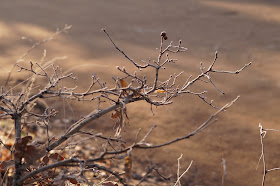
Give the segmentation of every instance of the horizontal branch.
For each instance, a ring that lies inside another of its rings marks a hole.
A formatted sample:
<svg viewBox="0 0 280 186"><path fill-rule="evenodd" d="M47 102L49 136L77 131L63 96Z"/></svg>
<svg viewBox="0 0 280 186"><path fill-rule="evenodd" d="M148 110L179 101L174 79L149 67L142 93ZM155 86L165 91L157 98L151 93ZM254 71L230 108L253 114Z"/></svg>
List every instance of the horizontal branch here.
<svg viewBox="0 0 280 186"><path fill-rule="evenodd" d="M70 136L76 133L88 123L116 109L120 107L122 105L118 104L116 104L104 110L98 111L90 114L84 118L81 119L75 123L66 131L64 135L63 135L57 140L50 144L47 149L48 151L52 150L68 139Z"/></svg>
<svg viewBox="0 0 280 186"><path fill-rule="evenodd" d="M223 73L238 74L239 73L253 63L251 62L249 63L244 65L241 69L234 71L227 71L219 70L221 71L217 70L210 70L213 72L219 73Z"/></svg>
<svg viewBox="0 0 280 186"><path fill-rule="evenodd" d="M280 170L280 167L276 168L273 168L266 171L268 172L278 170Z"/></svg>
<svg viewBox="0 0 280 186"><path fill-rule="evenodd" d="M32 177L35 176L35 175L47 170L58 167L65 166L77 166L75 165L68 164L71 163L77 162L80 163L81 161L81 160L74 158L70 158L72 159L68 159L66 160L60 161L56 163L48 165L33 171L30 173L24 176L20 179L17 182L18 185L24 184L22 183L27 179Z"/></svg>
<svg viewBox="0 0 280 186"><path fill-rule="evenodd" d="M76 133L87 124L92 121L112 111L129 103L140 100L136 98L134 99L130 99L126 98L122 103L117 103L112 106L108 108L103 110L95 111L91 113L87 116L81 119L69 127L67 131L57 140L50 144L47 149L48 151L52 150L68 139L70 136Z"/></svg>

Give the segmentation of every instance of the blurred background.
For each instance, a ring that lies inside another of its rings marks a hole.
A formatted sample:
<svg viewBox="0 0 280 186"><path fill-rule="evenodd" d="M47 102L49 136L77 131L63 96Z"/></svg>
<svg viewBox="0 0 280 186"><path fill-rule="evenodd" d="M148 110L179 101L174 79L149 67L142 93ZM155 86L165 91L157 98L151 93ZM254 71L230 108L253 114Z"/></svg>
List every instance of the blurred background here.
<svg viewBox="0 0 280 186"><path fill-rule="evenodd" d="M176 174L177 160L181 153L184 154L181 164L183 170L193 159L193 165L182 181L183 185L219 185L221 181L221 152L226 160L227 173L226 185L257 185L261 183L262 175L262 165L256 170L261 151L258 123L262 123L265 128L280 129L279 121L280 65L280 2L276 0L180 0L173 1L163 0L146 1L126 0L109 0L105 1L89 0L56 0L50 1L24 0L0 1L0 76L2 85L18 58L30 48L33 44L46 38L55 32L57 28L63 28L65 24L72 25L68 33L59 35L56 39L39 47L28 55L22 63L39 60L46 48L48 61L55 57L67 56L66 60L60 60L55 63L64 69L75 73L78 78L79 89L84 90L88 87L92 73L96 72L99 77L110 84L112 78L120 75L115 66L124 66L128 69L135 70L131 64L119 53L115 49L101 29L105 27L118 46L136 61L153 59L157 57L161 31L166 31L168 36L167 44L171 41L177 42L182 39L182 45L188 48L187 52L171 56L179 60L175 64L169 65L163 76L167 77L175 72L185 71L177 83L182 83L191 75L195 76L200 73L200 61L206 66L212 63L215 51L219 51L219 57L215 67L218 70L237 70L247 63L254 62L251 66L238 75L220 74L212 77L217 86L227 94L222 95L210 86L202 83L193 90L208 90L207 98L218 106L222 106L240 94L240 99L226 112L219 116L217 122L192 138L160 149L155 149L150 151L138 150L133 155L136 164L133 171L140 169L144 170L147 165L155 164L167 174ZM143 135L155 124L159 125L149 137L149 141L156 144L185 135L196 128L216 110L194 96L187 95L175 99L175 103L169 106L154 109L155 116L151 113L149 105L143 102L128 105L128 114L131 120L123 136L128 139L134 139L138 129L142 127ZM280 136L277 132L269 132L265 139L266 156L268 168L280 167L279 150ZM76 104L71 104L71 112L64 112L70 107L67 102L62 104L53 103L54 107L62 107L58 117L63 118L77 118L91 111L92 103ZM113 128L114 123L107 115L94 123L98 130L103 133L114 134ZM278 171L267 174L267 185L277 185L280 180ZM11 77L11 82L27 78L15 70ZM153 71L146 71L152 75Z"/></svg>

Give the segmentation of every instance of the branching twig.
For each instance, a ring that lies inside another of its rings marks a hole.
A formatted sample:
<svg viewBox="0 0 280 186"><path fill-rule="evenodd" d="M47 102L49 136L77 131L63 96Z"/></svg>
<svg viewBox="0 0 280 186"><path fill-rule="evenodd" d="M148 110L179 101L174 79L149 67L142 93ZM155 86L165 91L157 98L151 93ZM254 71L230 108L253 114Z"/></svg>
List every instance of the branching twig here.
<svg viewBox="0 0 280 186"><path fill-rule="evenodd" d="M175 186L181 186L180 179L187 173L191 166L193 162L193 160L191 161L187 169L180 175L179 172L180 166L180 162L179 162L182 157L182 153L181 155L178 159L178 166L177 179L174 185Z"/></svg>
<svg viewBox="0 0 280 186"><path fill-rule="evenodd" d="M269 131L278 131L280 130L270 129L264 129L262 125L261 124L260 122L259 124L260 132L260 136L261 150L261 154L259 159L259 163L262 158L263 162L263 171L262 186L266 185L265 184L266 177L267 173L273 171L280 170L280 168L277 168L267 169L266 161L265 156L264 144L263 140L268 130Z"/></svg>
<svg viewBox="0 0 280 186"><path fill-rule="evenodd" d="M155 165L153 165L153 166L148 168L145 174L141 179L136 185L136 186L140 185L144 180L145 182L145 180L150 173L155 169Z"/></svg>

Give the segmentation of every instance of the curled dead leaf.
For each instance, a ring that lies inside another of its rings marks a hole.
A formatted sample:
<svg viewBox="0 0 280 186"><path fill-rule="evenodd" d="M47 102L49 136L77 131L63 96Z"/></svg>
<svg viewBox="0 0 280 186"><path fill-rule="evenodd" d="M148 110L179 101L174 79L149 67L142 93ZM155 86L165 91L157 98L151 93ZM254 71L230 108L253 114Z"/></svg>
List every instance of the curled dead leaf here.
<svg viewBox="0 0 280 186"><path fill-rule="evenodd" d="M43 157L42 161L44 165L47 165L49 161L49 157L47 155Z"/></svg>
<svg viewBox="0 0 280 186"><path fill-rule="evenodd" d="M60 161L64 160L64 157L57 153L53 153L49 155L49 158L55 161Z"/></svg>
<svg viewBox="0 0 280 186"><path fill-rule="evenodd" d="M121 114L121 112L117 110L115 110L115 113L112 113L111 118L112 119L120 118Z"/></svg>
<svg viewBox="0 0 280 186"><path fill-rule="evenodd" d="M123 143L122 142L121 147L125 149L126 147L127 146Z"/></svg>

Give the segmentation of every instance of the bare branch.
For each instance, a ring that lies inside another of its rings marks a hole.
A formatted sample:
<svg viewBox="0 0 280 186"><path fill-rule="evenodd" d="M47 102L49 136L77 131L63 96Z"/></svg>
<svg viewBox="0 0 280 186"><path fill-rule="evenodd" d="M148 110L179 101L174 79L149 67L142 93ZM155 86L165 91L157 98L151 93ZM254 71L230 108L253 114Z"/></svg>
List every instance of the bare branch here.
<svg viewBox="0 0 280 186"><path fill-rule="evenodd" d="M124 53L125 52L121 50L114 42L111 38L109 34L107 33L105 29L102 29L103 32L104 30L104 32L108 37L111 42L117 50L125 56L125 58L127 58L133 65L139 69L149 67L147 66L152 66L149 64L143 66L139 65L135 62L129 57Z"/></svg>
<svg viewBox="0 0 280 186"><path fill-rule="evenodd" d="M252 62L249 63L244 65L241 69L234 71L227 71L219 70L221 71L217 70L211 70L212 72L221 73L237 74L238 74L246 68L252 64Z"/></svg>
<svg viewBox="0 0 280 186"><path fill-rule="evenodd" d="M182 137L179 137L175 139L168 142L163 143L158 145L152 145L147 143L141 144L143 143L135 143L128 147L124 149L116 151L106 151L103 155L103 156L115 154L119 154L127 152L129 150L134 148L145 149L157 148L169 145L185 139L187 139L195 135L204 129L209 126L214 122L217 120L213 119L221 112L226 110L230 107L231 107L233 103L234 103L238 100L239 96L230 102L225 105L215 113L208 118L210 119L207 120L197 128L197 129L190 133Z"/></svg>
<svg viewBox="0 0 280 186"><path fill-rule="evenodd" d="M238 97L234 99L234 100L230 102L225 105L215 113L213 115L212 114L208 120L207 120L195 130L187 135L182 137L177 138L168 142L159 145L149 146L140 146L136 144L136 147L139 148L156 148L172 144L173 143L189 138L193 136L210 125L211 125L214 118L221 112L226 110L227 109L234 103L238 100L239 96Z"/></svg>
<svg viewBox="0 0 280 186"><path fill-rule="evenodd" d="M222 181L221 185L224 186L225 184L226 174L227 176L226 167L226 161L223 157L222 162L222 169L223 167L222 171L223 169L222 173L223 171L222 177Z"/></svg>
<svg viewBox="0 0 280 186"><path fill-rule="evenodd" d="M265 184L266 176L268 172L280 170L280 168L277 168L267 169L266 161L265 156L264 144L263 140L268 130L269 131L278 131L280 130L270 129L263 129L263 127L260 122L259 124L260 132L260 137L261 149L261 153L258 164L259 165L260 160L262 159L263 161L263 169L262 186L266 185ZM258 165L257 167L258 169Z"/></svg>
<svg viewBox="0 0 280 186"><path fill-rule="evenodd" d="M155 169L155 165L151 166L153 167L148 168L145 174L141 179L136 185L137 186L141 184L154 169Z"/></svg>
<svg viewBox="0 0 280 186"><path fill-rule="evenodd" d="M182 185L180 183L180 179L187 173L190 168L192 164L193 160L192 160L189 165L187 169L177 178L177 180L174 185L175 186L178 184L178 186ZM178 162L180 160L178 157ZM179 167L179 162L178 165Z"/></svg>

